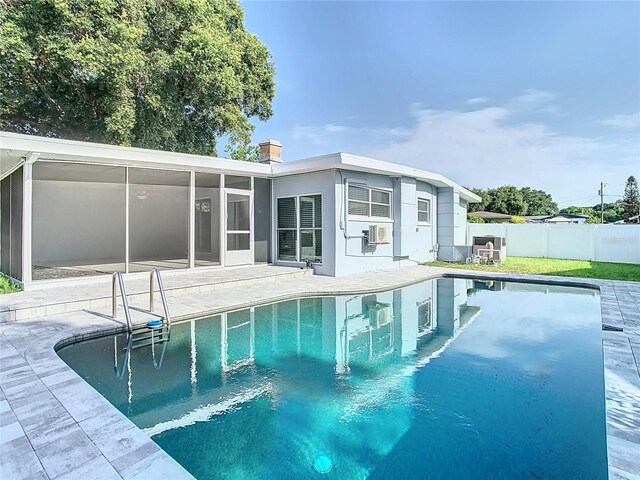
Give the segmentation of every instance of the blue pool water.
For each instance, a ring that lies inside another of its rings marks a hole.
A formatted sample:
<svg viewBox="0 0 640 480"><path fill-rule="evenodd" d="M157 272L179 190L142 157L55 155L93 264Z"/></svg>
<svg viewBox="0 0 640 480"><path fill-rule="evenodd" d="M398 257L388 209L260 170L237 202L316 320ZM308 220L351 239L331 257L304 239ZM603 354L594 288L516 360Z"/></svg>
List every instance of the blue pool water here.
<svg viewBox="0 0 640 480"><path fill-rule="evenodd" d="M595 292L583 289L441 278L378 294L299 299L238 311L175 325L163 356L159 346L135 349L123 366L125 338L108 337L72 345L58 352L66 362L198 479L516 479L598 479L607 477L603 367L599 299Z"/></svg>

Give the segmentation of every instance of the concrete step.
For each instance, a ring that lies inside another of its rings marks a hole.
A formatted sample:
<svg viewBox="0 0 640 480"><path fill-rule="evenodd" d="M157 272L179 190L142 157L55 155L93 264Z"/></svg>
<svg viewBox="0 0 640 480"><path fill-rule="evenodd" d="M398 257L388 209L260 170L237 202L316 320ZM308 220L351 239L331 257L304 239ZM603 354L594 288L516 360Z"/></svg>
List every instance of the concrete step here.
<svg viewBox="0 0 640 480"><path fill-rule="evenodd" d="M112 303L111 279L109 278L91 279L82 278L60 286L50 286L40 289L34 289L0 296L0 323L4 323L82 310L104 312L105 307L110 307ZM267 282L275 282L285 279L302 277L313 274L313 270L269 265L211 269L204 271L161 272L169 306L172 298L191 293L213 292L231 287L245 286L249 287ZM149 274L131 274L124 277L128 300L131 304L148 307L149 295ZM156 292L155 299L155 310L160 312L162 308L160 297ZM122 304L118 296L118 305Z"/></svg>

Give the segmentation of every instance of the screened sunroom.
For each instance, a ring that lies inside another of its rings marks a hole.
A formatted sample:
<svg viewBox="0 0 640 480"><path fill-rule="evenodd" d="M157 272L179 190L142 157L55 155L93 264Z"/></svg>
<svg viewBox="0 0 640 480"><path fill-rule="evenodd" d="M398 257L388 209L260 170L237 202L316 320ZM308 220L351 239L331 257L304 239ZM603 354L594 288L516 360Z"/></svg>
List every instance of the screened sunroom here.
<svg viewBox="0 0 640 480"><path fill-rule="evenodd" d="M181 154L100 145L3 134L1 201L2 241L2 271L25 283L110 274L114 272L142 272L157 268L169 270L223 266L248 265L270 262L271 190L270 169L267 165Z"/></svg>

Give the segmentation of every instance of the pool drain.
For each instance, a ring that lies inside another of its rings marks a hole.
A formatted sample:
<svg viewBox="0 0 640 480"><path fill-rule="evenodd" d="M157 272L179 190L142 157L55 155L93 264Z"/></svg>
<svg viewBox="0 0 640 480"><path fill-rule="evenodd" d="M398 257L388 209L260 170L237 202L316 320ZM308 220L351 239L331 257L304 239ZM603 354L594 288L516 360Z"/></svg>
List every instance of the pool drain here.
<svg viewBox="0 0 640 480"><path fill-rule="evenodd" d="M329 472L332 468L332 462L330 458L324 455L320 455L315 459L313 463L313 467L315 471L321 474L325 474Z"/></svg>

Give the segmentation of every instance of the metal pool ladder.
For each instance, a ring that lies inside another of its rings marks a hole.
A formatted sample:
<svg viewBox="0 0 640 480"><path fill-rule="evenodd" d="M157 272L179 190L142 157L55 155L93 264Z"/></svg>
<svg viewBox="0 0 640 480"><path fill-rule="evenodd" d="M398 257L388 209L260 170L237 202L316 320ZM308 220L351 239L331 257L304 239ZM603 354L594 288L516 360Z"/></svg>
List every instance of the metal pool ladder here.
<svg viewBox="0 0 640 480"><path fill-rule="evenodd" d="M127 345L129 350L167 342L170 338L171 324L171 318L164 288L159 269L155 268L150 271L149 310L146 310L129 306L127 295L122 274L121 272L114 272L112 279L112 318L117 319L117 295L119 290L122 301L125 316L127 324ZM155 317L155 319L147 322L146 324L134 325L132 321L131 314L132 309ZM164 317L154 313L154 299L155 281L157 281L158 288L163 306Z"/></svg>

